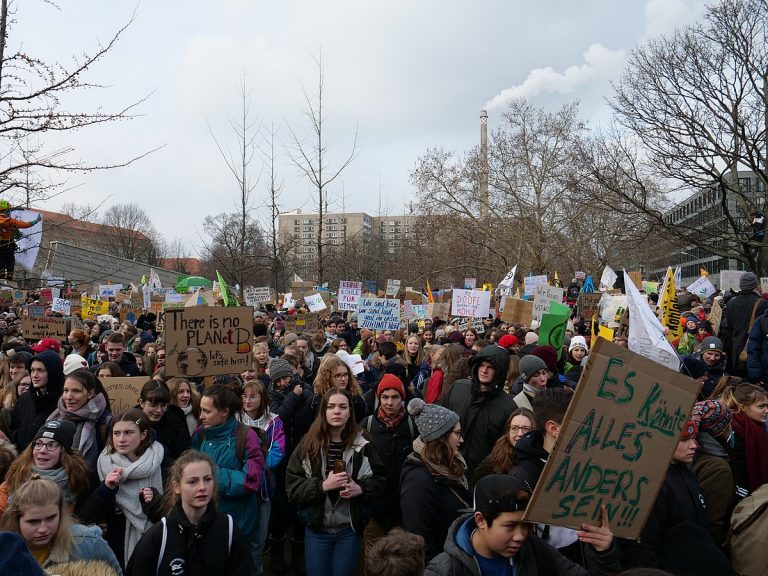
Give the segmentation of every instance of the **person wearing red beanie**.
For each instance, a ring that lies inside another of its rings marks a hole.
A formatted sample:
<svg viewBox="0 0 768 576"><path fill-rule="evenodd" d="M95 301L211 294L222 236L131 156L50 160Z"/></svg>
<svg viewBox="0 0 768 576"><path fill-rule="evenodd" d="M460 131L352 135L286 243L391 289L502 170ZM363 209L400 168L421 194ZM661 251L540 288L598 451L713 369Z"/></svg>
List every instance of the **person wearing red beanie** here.
<svg viewBox="0 0 768 576"><path fill-rule="evenodd" d="M500 339L498 343L499 347L507 349L510 353L516 353L518 349L519 342L517 337L512 334L504 334Z"/></svg>

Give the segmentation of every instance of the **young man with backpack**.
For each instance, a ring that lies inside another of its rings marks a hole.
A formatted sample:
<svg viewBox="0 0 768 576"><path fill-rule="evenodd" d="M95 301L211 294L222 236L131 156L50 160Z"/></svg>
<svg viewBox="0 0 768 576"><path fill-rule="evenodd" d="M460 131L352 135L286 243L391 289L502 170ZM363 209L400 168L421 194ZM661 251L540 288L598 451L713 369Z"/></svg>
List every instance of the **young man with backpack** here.
<svg viewBox="0 0 768 576"><path fill-rule="evenodd" d="M368 433L384 465L386 472L386 495L384 499L371 503L372 518L366 526L364 533L364 551L369 550L372 545L392 528L401 524L402 520L400 505L400 479L403 463L413 449L412 444L418 433L413 418L406 412L406 395L402 381L394 374L384 374L376 389L378 407L374 414L363 419L361 425Z"/></svg>

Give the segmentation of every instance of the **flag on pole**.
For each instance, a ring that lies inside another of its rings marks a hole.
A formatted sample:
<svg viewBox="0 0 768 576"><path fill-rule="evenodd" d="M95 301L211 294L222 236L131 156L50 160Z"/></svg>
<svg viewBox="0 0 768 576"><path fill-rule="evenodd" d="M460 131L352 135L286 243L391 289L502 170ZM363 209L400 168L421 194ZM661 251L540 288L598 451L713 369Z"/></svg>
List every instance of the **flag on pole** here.
<svg viewBox="0 0 768 576"><path fill-rule="evenodd" d="M224 279L221 275L217 269L216 273L223 301L225 307L235 306L239 306L239 302Z"/></svg>
<svg viewBox="0 0 768 576"><path fill-rule="evenodd" d="M427 293L428 303L434 303L434 296L431 290L431 288L428 279L426 281L426 287Z"/></svg>

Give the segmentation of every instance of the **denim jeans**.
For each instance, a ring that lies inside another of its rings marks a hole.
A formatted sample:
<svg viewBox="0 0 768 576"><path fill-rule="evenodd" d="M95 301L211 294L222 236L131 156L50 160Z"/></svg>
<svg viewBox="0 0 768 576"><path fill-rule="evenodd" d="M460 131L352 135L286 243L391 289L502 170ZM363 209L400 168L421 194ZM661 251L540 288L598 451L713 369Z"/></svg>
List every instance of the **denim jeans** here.
<svg viewBox="0 0 768 576"><path fill-rule="evenodd" d="M353 576L361 552L361 537L348 527L336 533L325 532L318 532L307 528L305 534L305 552L307 571L307 576Z"/></svg>
<svg viewBox="0 0 768 576"><path fill-rule="evenodd" d="M262 556L268 533L271 505L270 501L263 501L259 500L259 508L258 506L259 519L255 528L248 538L255 575L259 575L263 573Z"/></svg>

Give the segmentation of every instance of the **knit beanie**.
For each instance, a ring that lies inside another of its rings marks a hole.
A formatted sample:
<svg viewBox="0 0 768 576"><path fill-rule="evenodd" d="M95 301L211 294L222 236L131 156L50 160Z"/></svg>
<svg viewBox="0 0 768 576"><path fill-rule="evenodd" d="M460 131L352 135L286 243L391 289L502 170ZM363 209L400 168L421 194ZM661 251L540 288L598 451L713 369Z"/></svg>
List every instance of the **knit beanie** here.
<svg viewBox="0 0 768 576"><path fill-rule="evenodd" d="M87 369L88 365L87 360L79 354L70 354L65 358L63 366L63 372L65 376L79 369Z"/></svg>
<svg viewBox="0 0 768 576"><path fill-rule="evenodd" d="M531 376L542 370L547 370L547 365L542 359L534 355L530 354L521 358L518 365L520 373L520 377L527 383Z"/></svg>
<svg viewBox="0 0 768 576"><path fill-rule="evenodd" d="M535 334L537 333L531 331L531 332L526 333L525 338L525 344L532 344L538 342L538 334Z"/></svg>
<svg viewBox="0 0 768 576"><path fill-rule="evenodd" d="M742 274L739 280L739 291L752 291L756 290L759 282L757 276L752 272L746 272Z"/></svg>
<svg viewBox="0 0 768 576"><path fill-rule="evenodd" d="M284 335L283 340L284 342L284 346L288 346L292 344L298 339L298 335L296 333L290 332L286 332Z"/></svg>
<svg viewBox="0 0 768 576"><path fill-rule="evenodd" d="M269 363L268 368L270 376L273 382L285 377L294 375L293 369L291 365L288 361L281 358L272 358Z"/></svg>
<svg viewBox="0 0 768 576"><path fill-rule="evenodd" d="M454 412L446 408L436 404L427 404L422 400L418 398L413 398L408 405L408 411L414 418L422 440L426 442L438 439L448 434L459 421L459 416Z"/></svg>
<svg viewBox="0 0 768 576"><path fill-rule="evenodd" d="M698 401L694 406L692 413L692 418L699 426L700 430L708 432L714 437L718 437L726 430L730 423L732 418L732 414L729 408L719 400Z"/></svg>
<svg viewBox="0 0 768 576"><path fill-rule="evenodd" d="M680 439L681 441L690 439L694 439L698 436L699 430L697 423L694 420L690 419L684 423L681 434Z"/></svg>
<svg viewBox="0 0 768 576"><path fill-rule="evenodd" d="M516 336L512 334L505 334L499 339L498 345L503 348L508 349L511 347L514 347L518 345L518 340Z"/></svg>
<svg viewBox="0 0 768 576"><path fill-rule="evenodd" d="M382 377L376 389L376 394L379 399L382 393L386 390L392 389L398 392L403 400L406 398L405 391L402 381L396 375L389 373L385 373Z"/></svg>
<svg viewBox="0 0 768 576"><path fill-rule="evenodd" d="M572 338L569 345L568 350L570 352L577 348L581 348L588 352L588 347L584 336L577 335Z"/></svg>
<svg viewBox="0 0 768 576"><path fill-rule="evenodd" d="M50 420L43 425L38 431L33 440L41 438L49 439L57 442L63 446L68 452L72 452L72 447L76 431L76 427L72 422L65 420Z"/></svg>
<svg viewBox="0 0 768 576"><path fill-rule="evenodd" d="M707 351L718 351L724 354L724 347L722 341L718 337L714 336L710 336L703 339L700 346L700 351L702 354Z"/></svg>
<svg viewBox="0 0 768 576"><path fill-rule="evenodd" d="M551 346L538 346L533 350L532 355L537 356L543 360L546 365L547 370L555 374L558 372L558 368L557 364L558 360L557 355L557 351Z"/></svg>

